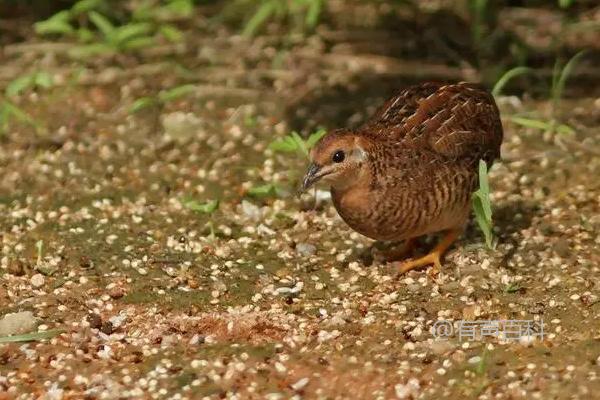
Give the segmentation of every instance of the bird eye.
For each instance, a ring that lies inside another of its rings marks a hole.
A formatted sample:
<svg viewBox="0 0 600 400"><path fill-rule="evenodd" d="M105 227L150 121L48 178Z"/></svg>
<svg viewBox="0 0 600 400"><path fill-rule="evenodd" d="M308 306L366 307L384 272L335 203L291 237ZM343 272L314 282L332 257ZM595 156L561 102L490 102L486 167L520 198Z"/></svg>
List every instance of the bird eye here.
<svg viewBox="0 0 600 400"><path fill-rule="evenodd" d="M338 150L333 154L332 159L334 162L339 163L343 161L345 157L345 155L344 151L340 150Z"/></svg>

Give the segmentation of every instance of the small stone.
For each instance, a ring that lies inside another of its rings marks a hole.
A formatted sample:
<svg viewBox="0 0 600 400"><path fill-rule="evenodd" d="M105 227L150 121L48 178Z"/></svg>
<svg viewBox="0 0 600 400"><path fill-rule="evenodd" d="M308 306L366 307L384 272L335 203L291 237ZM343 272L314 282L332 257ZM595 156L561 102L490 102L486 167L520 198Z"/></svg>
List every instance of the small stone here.
<svg viewBox="0 0 600 400"><path fill-rule="evenodd" d="M116 286L112 288L111 288L109 292L109 296L114 299L118 299L123 297L124 295L124 290L120 287Z"/></svg>
<svg viewBox="0 0 600 400"><path fill-rule="evenodd" d="M90 258L86 256L82 256L79 263L81 268L85 269L89 269L93 267L93 263L90 259Z"/></svg>
<svg viewBox="0 0 600 400"><path fill-rule="evenodd" d="M45 277L41 274L40 273L33 275L31 278L31 283L33 286L38 288L43 286L45 283Z"/></svg>
<svg viewBox="0 0 600 400"><path fill-rule="evenodd" d="M282 363L278 362L276 362L275 365L275 369L280 373L284 373L288 370L287 369Z"/></svg>
<svg viewBox="0 0 600 400"><path fill-rule="evenodd" d="M17 276L23 276L25 273L25 268L23 262L19 260L17 260L17 261L9 263L7 271L9 272L7 273Z"/></svg>
<svg viewBox="0 0 600 400"><path fill-rule="evenodd" d="M205 134L202 128L202 120L192 113L179 111L162 115L161 120L164 130L165 136L174 141L180 143L184 143L194 138L202 138Z"/></svg>
<svg viewBox="0 0 600 400"><path fill-rule="evenodd" d="M420 387L419 381L415 378L411 378L406 384L399 384L395 385L394 389L395 389L396 398L403 399L416 398L418 394Z"/></svg>
<svg viewBox="0 0 600 400"><path fill-rule="evenodd" d="M126 315L119 314L109 318L108 322L109 321L112 324L113 328L113 330L123 325L125 322L127 318Z"/></svg>
<svg viewBox="0 0 600 400"><path fill-rule="evenodd" d="M290 387L295 391L299 391L303 389L308 383L310 379L305 377L292 384Z"/></svg>
<svg viewBox="0 0 600 400"><path fill-rule="evenodd" d="M30 332L34 329L37 323L37 319L30 310L21 312L6 314L0 321L0 336L5 336L25 333Z"/></svg>
<svg viewBox="0 0 600 400"><path fill-rule="evenodd" d="M262 218L262 214L260 208L254 204L246 200L242 200L241 207L242 211L246 217L254 221L258 221Z"/></svg>
<svg viewBox="0 0 600 400"><path fill-rule="evenodd" d="M296 246L296 252L301 255L304 256L311 256L315 254L316 250L316 246L306 243L298 243Z"/></svg>
<svg viewBox="0 0 600 400"><path fill-rule="evenodd" d="M95 313L92 313L87 316L87 320L89 323L91 328L96 329L100 329L102 326L102 321L101 316Z"/></svg>
<svg viewBox="0 0 600 400"><path fill-rule="evenodd" d="M113 325L111 321L106 321L103 323L102 324L100 329L104 334L109 335L113 333L114 329Z"/></svg>

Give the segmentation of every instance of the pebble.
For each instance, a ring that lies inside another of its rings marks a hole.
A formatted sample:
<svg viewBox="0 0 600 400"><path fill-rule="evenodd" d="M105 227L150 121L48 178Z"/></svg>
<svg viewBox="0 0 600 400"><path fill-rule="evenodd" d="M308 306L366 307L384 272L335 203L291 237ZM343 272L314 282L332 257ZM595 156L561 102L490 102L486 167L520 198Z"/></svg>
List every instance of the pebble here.
<svg viewBox="0 0 600 400"><path fill-rule="evenodd" d="M101 332L107 335L108 335L112 334L114 329L113 325L111 321L104 321L106 322L102 323L101 328L100 327Z"/></svg>
<svg viewBox="0 0 600 400"><path fill-rule="evenodd" d="M25 269L23 263L20 261L15 261L17 262L13 262L9 263L8 268L8 273L12 274L16 276L23 276L25 273Z"/></svg>
<svg viewBox="0 0 600 400"><path fill-rule="evenodd" d="M276 362L275 365L275 369L280 373L284 373L288 370L287 369L282 363L278 362Z"/></svg>
<svg viewBox="0 0 600 400"><path fill-rule="evenodd" d="M38 288L43 286L45 283L45 277L41 274L40 273L33 275L31 278L31 283L34 287Z"/></svg>
<svg viewBox="0 0 600 400"><path fill-rule="evenodd" d="M398 384L394 386L395 394L396 394L396 398L401 399L405 399L416 398L418 394L420 387L419 381L415 378L411 378L406 384Z"/></svg>
<svg viewBox="0 0 600 400"><path fill-rule="evenodd" d="M10 313L5 315L0 321L0 336L5 336L25 333L30 332L34 329L37 323L37 319L31 311L22 311L24 312Z"/></svg>
<svg viewBox="0 0 600 400"><path fill-rule="evenodd" d="M121 288L117 286L114 287L109 290L109 296L114 299L118 299L124 296L124 290Z"/></svg>
<svg viewBox="0 0 600 400"><path fill-rule="evenodd" d="M290 386L293 390L298 391L303 389L309 382L309 378L305 378L307 377L303 378L294 383Z"/></svg>
<svg viewBox="0 0 600 400"><path fill-rule="evenodd" d="M87 316L87 320L91 328L96 329L100 329L102 326L102 319L99 314L92 313Z"/></svg>
<svg viewBox="0 0 600 400"><path fill-rule="evenodd" d="M296 246L296 252L301 255L304 256L311 256L315 254L316 250L316 246L306 243L298 243Z"/></svg>
<svg viewBox="0 0 600 400"><path fill-rule="evenodd" d="M260 208L252 203L246 200L243 200L241 204L242 211L246 217L254 221L258 221L262 218L262 214Z"/></svg>

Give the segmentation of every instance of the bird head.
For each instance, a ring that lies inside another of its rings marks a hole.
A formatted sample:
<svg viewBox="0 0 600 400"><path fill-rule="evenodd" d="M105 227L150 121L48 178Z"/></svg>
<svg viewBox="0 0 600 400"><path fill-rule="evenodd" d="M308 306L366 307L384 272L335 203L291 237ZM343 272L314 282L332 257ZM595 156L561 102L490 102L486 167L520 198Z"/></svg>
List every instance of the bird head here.
<svg viewBox="0 0 600 400"><path fill-rule="evenodd" d="M320 181L326 182L332 187L338 189L342 189L351 185L358 180L367 169L366 164L368 153L368 148L369 142L365 137L349 130L336 130L328 133L316 143L310 153L311 162L302 184L302 191L306 190L314 184Z"/></svg>

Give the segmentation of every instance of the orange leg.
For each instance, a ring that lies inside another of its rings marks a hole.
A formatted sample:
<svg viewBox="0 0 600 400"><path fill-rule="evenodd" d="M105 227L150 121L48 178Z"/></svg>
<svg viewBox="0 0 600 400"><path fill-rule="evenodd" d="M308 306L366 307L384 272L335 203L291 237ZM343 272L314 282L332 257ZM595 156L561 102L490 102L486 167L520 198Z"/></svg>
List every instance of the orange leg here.
<svg viewBox="0 0 600 400"><path fill-rule="evenodd" d="M462 233L462 229L450 229L430 253L417 259L400 263L399 272L401 274L405 273L415 268L433 264L433 273L437 273L441 268L440 258L451 245L460 235Z"/></svg>
<svg viewBox="0 0 600 400"><path fill-rule="evenodd" d="M384 251L379 251L374 248L374 252L377 259L379 259L384 262L389 262L396 261L407 258L407 256L411 254L415 247L415 238L411 238L404 241L399 247Z"/></svg>

